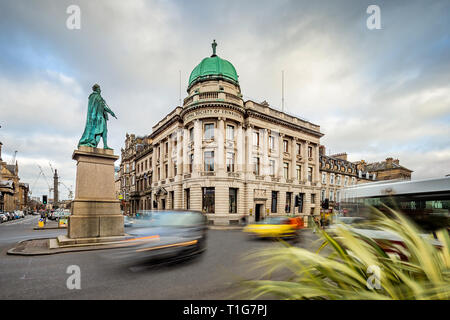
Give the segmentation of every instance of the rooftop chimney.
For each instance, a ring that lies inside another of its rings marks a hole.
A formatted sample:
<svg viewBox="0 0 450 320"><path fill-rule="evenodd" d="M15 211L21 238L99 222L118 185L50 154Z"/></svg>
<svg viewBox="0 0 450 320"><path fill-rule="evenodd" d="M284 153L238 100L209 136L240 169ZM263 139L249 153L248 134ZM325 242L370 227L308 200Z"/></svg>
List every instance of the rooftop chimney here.
<svg viewBox="0 0 450 320"><path fill-rule="evenodd" d="M388 168L392 168L393 158L391 157L387 158L386 159L386 167Z"/></svg>
<svg viewBox="0 0 450 320"><path fill-rule="evenodd" d="M320 145L319 148L319 154L321 155L325 155L325 153L326 149L324 145Z"/></svg>

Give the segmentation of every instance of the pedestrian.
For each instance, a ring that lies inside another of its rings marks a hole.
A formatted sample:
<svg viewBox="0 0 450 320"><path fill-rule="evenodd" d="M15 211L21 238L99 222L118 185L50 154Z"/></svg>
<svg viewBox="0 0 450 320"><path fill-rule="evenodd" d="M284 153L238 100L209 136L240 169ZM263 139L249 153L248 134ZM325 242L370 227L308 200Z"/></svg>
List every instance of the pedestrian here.
<svg viewBox="0 0 450 320"><path fill-rule="evenodd" d="M314 225L313 229L313 233L316 233L317 229L317 228L319 225L319 219L317 217L313 217Z"/></svg>

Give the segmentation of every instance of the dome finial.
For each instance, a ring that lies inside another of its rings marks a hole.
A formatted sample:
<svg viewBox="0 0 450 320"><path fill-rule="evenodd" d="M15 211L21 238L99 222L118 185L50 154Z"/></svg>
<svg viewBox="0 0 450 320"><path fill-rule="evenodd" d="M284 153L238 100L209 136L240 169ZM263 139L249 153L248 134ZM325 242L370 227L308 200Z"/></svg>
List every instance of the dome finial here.
<svg viewBox="0 0 450 320"><path fill-rule="evenodd" d="M212 45L213 51L213 55L211 57L217 56L216 55L216 50L217 44L215 40L214 39Z"/></svg>

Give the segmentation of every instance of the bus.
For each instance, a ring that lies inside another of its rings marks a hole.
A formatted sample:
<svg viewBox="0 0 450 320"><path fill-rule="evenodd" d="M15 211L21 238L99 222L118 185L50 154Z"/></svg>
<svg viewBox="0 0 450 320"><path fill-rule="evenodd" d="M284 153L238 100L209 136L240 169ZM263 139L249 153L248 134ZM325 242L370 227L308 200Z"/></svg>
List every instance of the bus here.
<svg viewBox="0 0 450 320"><path fill-rule="evenodd" d="M450 177L409 181L399 180L383 181L363 184L343 189L342 194L342 202L339 203L339 211L346 217L359 217L363 219L370 219L371 211L371 207L376 208L389 215L389 211L386 207L391 208L403 214L412 220L421 229L426 233L434 233L438 230L445 229L449 232L450 212Z"/></svg>

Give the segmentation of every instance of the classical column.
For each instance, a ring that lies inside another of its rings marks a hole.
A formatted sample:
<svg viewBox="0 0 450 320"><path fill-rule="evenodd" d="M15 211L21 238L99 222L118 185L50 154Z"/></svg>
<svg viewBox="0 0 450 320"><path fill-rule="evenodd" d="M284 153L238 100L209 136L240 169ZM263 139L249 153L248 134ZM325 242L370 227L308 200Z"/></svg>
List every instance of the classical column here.
<svg viewBox="0 0 450 320"><path fill-rule="evenodd" d="M188 147L189 139L189 132L187 128L183 128L183 140L182 151L182 156L183 162L182 160L183 173L189 173L189 163L190 165L189 158L189 151L190 151Z"/></svg>
<svg viewBox="0 0 450 320"><path fill-rule="evenodd" d="M247 156L246 169L245 169L247 177L248 177L252 174L253 168L253 127L252 125L248 125L246 129L247 141Z"/></svg>
<svg viewBox="0 0 450 320"><path fill-rule="evenodd" d="M197 119L197 120L194 121L194 158L193 171L192 176L199 176L201 171L203 171L202 164L202 125L201 121Z"/></svg>
<svg viewBox="0 0 450 320"><path fill-rule="evenodd" d="M260 160L260 175L265 176L269 174L268 170L269 164L269 138L270 130L266 129L261 130L263 133L261 138L262 144L262 156Z"/></svg>
<svg viewBox="0 0 450 320"><path fill-rule="evenodd" d="M291 145L291 163L290 178L294 180L292 181L296 181L297 180L296 173L296 148L297 138L293 137Z"/></svg>
<svg viewBox="0 0 450 320"><path fill-rule="evenodd" d="M167 178L165 179L171 178L174 176L173 173L173 166L172 151L172 147L173 141L172 134L169 134L168 138L168 151L167 149L168 157L168 176L164 178Z"/></svg>
<svg viewBox="0 0 450 320"><path fill-rule="evenodd" d="M303 141L301 144L302 162L302 180L306 183L304 184L308 184L308 143L307 141Z"/></svg>
<svg viewBox="0 0 450 320"><path fill-rule="evenodd" d="M284 136L286 136L282 133L280 133L279 136L279 157L278 170L277 170L279 179L280 178L283 178L283 151L284 153L283 144Z"/></svg>
<svg viewBox="0 0 450 320"><path fill-rule="evenodd" d="M183 139L182 138L182 130L184 130L180 127L178 128L177 129L176 135L177 143L176 151L177 171L177 176L181 176L183 173L184 168L183 167L183 156L182 151L183 147L182 143L184 143Z"/></svg>
<svg viewBox="0 0 450 320"><path fill-rule="evenodd" d="M319 160L319 145L317 144L315 144L313 148L314 148L313 153L314 162L315 166L314 165L313 182L315 182L317 186L318 185L320 181Z"/></svg>
<svg viewBox="0 0 450 320"><path fill-rule="evenodd" d="M236 149L236 166L235 170L240 173L244 171L243 167L245 156L245 144L242 124L239 124L237 130L237 134L236 139L234 145L236 146L235 151Z"/></svg>
<svg viewBox="0 0 450 320"><path fill-rule="evenodd" d="M217 132L218 130L216 137L217 137L218 153L216 157L215 161L217 164L217 176L221 176L225 175L225 171L224 158L225 160L224 147L225 142L224 135L224 119L222 118L218 118L218 125Z"/></svg>
<svg viewBox="0 0 450 320"><path fill-rule="evenodd" d="M155 144L153 148L152 163L151 162L152 170L152 184L158 181L157 170L157 161L158 157L157 152L158 148L158 144Z"/></svg>

